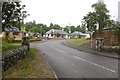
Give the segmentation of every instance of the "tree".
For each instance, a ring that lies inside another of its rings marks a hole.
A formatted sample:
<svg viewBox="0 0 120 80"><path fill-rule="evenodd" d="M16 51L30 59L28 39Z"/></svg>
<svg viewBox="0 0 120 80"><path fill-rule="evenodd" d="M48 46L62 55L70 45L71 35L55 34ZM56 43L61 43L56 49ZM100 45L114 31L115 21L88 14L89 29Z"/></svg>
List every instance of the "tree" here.
<svg viewBox="0 0 120 80"><path fill-rule="evenodd" d="M50 24L49 28L52 29L57 29L61 30L62 28L57 24L50 23Z"/></svg>
<svg viewBox="0 0 120 80"><path fill-rule="evenodd" d="M72 34L75 30L75 26L70 26L71 32Z"/></svg>
<svg viewBox="0 0 120 80"><path fill-rule="evenodd" d="M58 24L54 24L53 28L54 26L54 29L58 29L61 30L62 29Z"/></svg>
<svg viewBox="0 0 120 80"><path fill-rule="evenodd" d="M22 17L26 17L27 16L22 16L23 12L22 14L22 11L25 7L25 5L21 5L20 2L3 2L2 7L2 30L5 31L3 30L7 27L15 26L16 27L16 23L19 23L19 25L17 25L18 28L20 26L20 21L24 18ZM25 14L26 14L26 13L25 12Z"/></svg>
<svg viewBox="0 0 120 80"><path fill-rule="evenodd" d="M97 21L97 17L95 12L89 12L86 17L85 15L83 19L84 21L83 20L84 24L88 29L88 31L96 30L97 26L96 27Z"/></svg>
<svg viewBox="0 0 120 80"><path fill-rule="evenodd" d="M110 10L107 10L106 6L103 2L99 2L94 4L93 3L92 8L94 8L94 12L90 12L85 16L84 16L83 20L84 24L88 29L90 31L96 30L97 28L97 24L98 26L98 30L100 31L105 28L113 26L112 25L112 21L110 19L110 15L108 15L109 11Z"/></svg>
<svg viewBox="0 0 120 80"><path fill-rule="evenodd" d="M86 29L84 25L82 25L80 29L80 32L85 33L86 31Z"/></svg>
<svg viewBox="0 0 120 80"><path fill-rule="evenodd" d="M80 31L81 30L81 26L79 24L76 28L76 31Z"/></svg>
<svg viewBox="0 0 120 80"><path fill-rule="evenodd" d="M67 26L63 28L65 32L66 31L68 34L69 32L69 26Z"/></svg>
<svg viewBox="0 0 120 80"><path fill-rule="evenodd" d="M30 31L34 33L39 32L40 34L40 28L35 26L31 28Z"/></svg>
<svg viewBox="0 0 120 80"><path fill-rule="evenodd" d="M100 32L103 28L108 27L108 23L109 24L111 23L110 19L110 15L108 15L109 11L110 10L107 10L106 6L103 2L99 2L97 3L92 5L92 8L94 8L96 16L96 21L98 24L98 28ZM109 27L110 27L111 26L109 26Z"/></svg>
<svg viewBox="0 0 120 80"><path fill-rule="evenodd" d="M86 29L84 25L80 26L81 25L78 25L75 30L76 31L84 33L86 32Z"/></svg>
<svg viewBox="0 0 120 80"><path fill-rule="evenodd" d="M50 24L49 28L52 29L53 29L53 23L50 23Z"/></svg>
<svg viewBox="0 0 120 80"><path fill-rule="evenodd" d="M24 25L26 25L26 30L29 31L34 25L32 21L30 22L28 22Z"/></svg>

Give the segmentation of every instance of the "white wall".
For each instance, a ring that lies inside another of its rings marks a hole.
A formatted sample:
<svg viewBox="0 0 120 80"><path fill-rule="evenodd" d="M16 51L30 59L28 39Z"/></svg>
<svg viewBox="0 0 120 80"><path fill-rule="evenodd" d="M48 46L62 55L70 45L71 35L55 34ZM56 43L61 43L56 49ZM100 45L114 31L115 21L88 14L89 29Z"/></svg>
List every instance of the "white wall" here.
<svg viewBox="0 0 120 80"><path fill-rule="evenodd" d="M70 39L70 36L68 35L64 35L65 40L66 39Z"/></svg>
<svg viewBox="0 0 120 80"><path fill-rule="evenodd" d="M90 38L90 34L83 34L87 37L84 38Z"/></svg>

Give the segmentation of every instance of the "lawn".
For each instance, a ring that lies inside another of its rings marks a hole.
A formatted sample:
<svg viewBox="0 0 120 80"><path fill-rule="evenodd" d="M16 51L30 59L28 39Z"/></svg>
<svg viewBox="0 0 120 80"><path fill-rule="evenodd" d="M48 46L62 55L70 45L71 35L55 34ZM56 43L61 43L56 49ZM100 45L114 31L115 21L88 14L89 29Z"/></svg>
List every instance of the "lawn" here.
<svg viewBox="0 0 120 80"><path fill-rule="evenodd" d="M30 50L26 58L22 60L16 65L7 70L8 71L3 72L3 78L55 78L53 73L51 69L48 65L46 61L45 61L43 57L38 50L37 50L33 48L31 49Z"/></svg>
<svg viewBox="0 0 120 80"><path fill-rule="evenodd" d="M0 37L0 53L2 50L2 41Z"/></svg>
<svg viewBox="0 0 120 80"><path fill-rule="evenodd" d="M84 38L82 39L76 39L68 40L69 43L79 46L86 43L90 41L90 40Z"/></svg>
<svg viewBox="0 0 120 80"><path fill-rule="evenodd" d="M8 51L12 49L19 48L21 46L17 45L13 45L9 43L5 42L2 42L2 52Z"/></svg>

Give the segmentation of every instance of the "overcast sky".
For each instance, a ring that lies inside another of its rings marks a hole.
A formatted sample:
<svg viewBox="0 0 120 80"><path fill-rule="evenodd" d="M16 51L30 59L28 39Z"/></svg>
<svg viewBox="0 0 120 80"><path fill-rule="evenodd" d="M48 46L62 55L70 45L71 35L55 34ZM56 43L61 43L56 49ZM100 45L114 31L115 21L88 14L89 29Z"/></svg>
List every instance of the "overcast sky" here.
<svg viewBox="0 0 120 80"><path fill-rule="evenodd" d="M49 25L51 23L58 24L62 27L64 27L69 24L72 25L76 26L81 24L81 23L83 16L84 16L89 12L94 10L91 7L91 5L97 2L99 0L22 0L22 3L26 5L26 9L30 15L26 20L25 18L25 22L33 21L34 19L37 23L41 23ZM105 5L106 4L111 16L115 16L115 18L114 18L115 20L118 16L118 3L120 0L104 0Z"/></svg>

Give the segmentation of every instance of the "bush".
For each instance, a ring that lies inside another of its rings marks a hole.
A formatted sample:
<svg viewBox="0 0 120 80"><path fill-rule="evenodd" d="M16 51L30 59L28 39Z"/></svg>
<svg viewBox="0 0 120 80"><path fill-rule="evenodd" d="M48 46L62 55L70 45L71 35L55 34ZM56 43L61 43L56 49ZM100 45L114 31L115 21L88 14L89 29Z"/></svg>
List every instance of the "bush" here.
<svg viewBox="0 0 120 80"><path fill-rule="evenodd" d="M33 36L31 35L28 37L31 39L33 39Z"/></svg>
<svg viewBox="0 0 120 80"><path fill-rule="evenodd" d="M41 38L37 38L33 39L30 39L30 42L39 41L41 41Z"/></svg>
<svg viewBox="0 0 120 80"><path fill-rule="evenodd" d="M15 37L14 42L22 42L22 39L20 38L16 38Z"/></svg>
<svg viewBox="0 0 120 80"><path fill-rule="evenodd" d="M6 32L6 41L10 43L12 43L14 40L14 35L13 37L12 33L8 32Z"/></svg>

